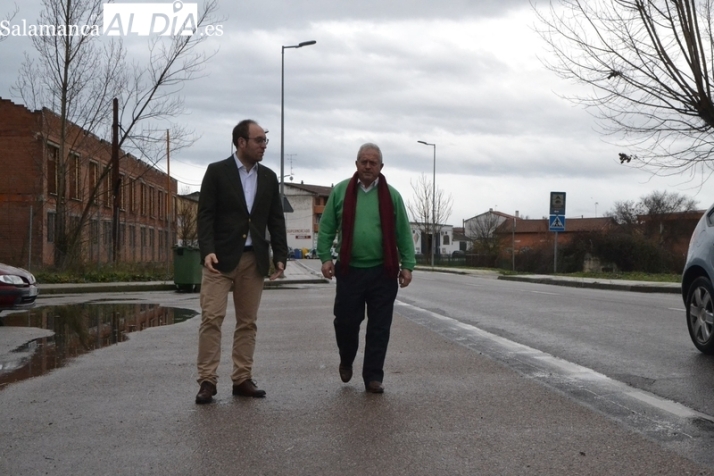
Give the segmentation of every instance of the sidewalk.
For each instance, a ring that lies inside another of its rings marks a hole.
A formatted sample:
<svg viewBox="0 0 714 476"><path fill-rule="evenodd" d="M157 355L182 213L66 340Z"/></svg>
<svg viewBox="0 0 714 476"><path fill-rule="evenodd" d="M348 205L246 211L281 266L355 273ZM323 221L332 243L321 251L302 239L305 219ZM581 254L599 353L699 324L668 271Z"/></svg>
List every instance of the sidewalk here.
<svg viewBox="0 0 714 476"><path fill-rule="evenodd" d="M178 289L173 281L155 281L153 282L123 282L101 283L78 283L56 284L38 284L39 298L49 295L106 292L121 292L125 293L145 291L165 291ZM299 284L316 284L328 282L325 278L309 269L298 261L289 260L283 278L273 281L265 280L265 288Z"/></svg>
<svg viewBox="0 0 714 476"><path fill-rule="evenodd" d="M199 319L131 333L128 341L86 354L46 375L10 385L0 392L0 474L25 475L224 475L228 474L315 475L533 475L556 476L585 475L707 475L713 472L673 450L681 437L672 434L668 449L660 442L654 442L473 349L447 338L402 315L395 314L385 372L385 395L366 394L360 377L362 352L358 353L353 381L341 383L332 325L333 286L289 288L263 293L253 376L267 392L266 399L248 399L231 396L229 347L235 320L230 311L224 324L223 351L215 404L196 406L196 342ZM88 299L121 299L199 310L197 294L166 291L73 297L78 303ZM46 297L49 301L69 299Z"/></svg>

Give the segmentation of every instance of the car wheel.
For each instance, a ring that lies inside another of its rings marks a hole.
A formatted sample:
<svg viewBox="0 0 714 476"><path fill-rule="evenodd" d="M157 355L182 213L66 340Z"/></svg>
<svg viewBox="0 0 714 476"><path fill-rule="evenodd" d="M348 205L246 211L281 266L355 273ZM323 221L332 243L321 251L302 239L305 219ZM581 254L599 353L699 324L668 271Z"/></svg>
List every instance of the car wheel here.
<svg viewBox="0 0 714 476"><path fill-rule="evenodd" d="M687 294L686 307L686 313L688 329L692 340L697 349L706 354L714 354L714 292L711 281L706 277L698 277L691 285Z"/></svg>

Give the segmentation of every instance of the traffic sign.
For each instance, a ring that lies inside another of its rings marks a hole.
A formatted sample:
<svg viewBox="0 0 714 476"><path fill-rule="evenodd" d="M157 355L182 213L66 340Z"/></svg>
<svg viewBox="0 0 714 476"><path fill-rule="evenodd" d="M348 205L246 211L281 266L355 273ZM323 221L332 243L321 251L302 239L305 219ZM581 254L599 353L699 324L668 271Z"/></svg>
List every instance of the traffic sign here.
<svg viewBox="0 0 714 476"><path fill-rule="evenodd" d="M566 201L566 192L551 192L550 197L550 215L565 215Z"/></svg>
<svg viewBox="0 0 714 476"><path fill-rule="evenodd" d="M549 231L554 232L565 232L565 217L555 214L549 216Z"/></svg>

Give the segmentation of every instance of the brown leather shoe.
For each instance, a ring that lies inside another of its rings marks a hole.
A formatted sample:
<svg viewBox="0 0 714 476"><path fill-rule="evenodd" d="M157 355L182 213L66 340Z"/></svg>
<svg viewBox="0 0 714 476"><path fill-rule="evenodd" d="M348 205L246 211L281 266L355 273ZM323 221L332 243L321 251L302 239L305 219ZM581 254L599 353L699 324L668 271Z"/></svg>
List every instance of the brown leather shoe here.
<svg viewBox="0 0 714 476"><path fill-rule="evenodd" d="M213 397L217 392L216 386L212 383L208 381L203 381L200 386L200 389L197 395L195 400L196 404L205 404L213 402Z"/></svg>
<svg viewBox="0 0 714 476"><path fill-rule="evenodd" d="M366 386L366 392L371 393L379 394L384 393L384 388L381 382L377 381L370 381Z"/></svg>
<svg viewBox="0 0 714 476"><path fill-rule="evenodd" d="M262 398L266 396L266 392L257 388L255 381L248 379L237 385L234 384L233 387L232 394L235 396L241 396L257 398Z"/></svg>
<svg viewBox="0 0 714 476"><path fill-rule="evenodd" d="M339 369L339 374L342 381L346 383L350 381L352 377L353 373L352 368L351 366L347 366L340 364Z"/></svg>

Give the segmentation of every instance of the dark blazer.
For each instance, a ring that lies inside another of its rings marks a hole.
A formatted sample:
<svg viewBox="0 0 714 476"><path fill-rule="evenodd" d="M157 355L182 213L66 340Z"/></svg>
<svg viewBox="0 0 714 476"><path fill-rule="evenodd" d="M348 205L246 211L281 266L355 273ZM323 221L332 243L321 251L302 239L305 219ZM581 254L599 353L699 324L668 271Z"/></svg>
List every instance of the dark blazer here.
<svg viewBox="0 0 714 476"><path fill-rule="evenodd" d="M236 268L242 255L247 237L249 232L259 271L266 277L269 273L269 246L272 246L274 263L281 262L287 265L287 244L286 229L277 176L272 170L262 165L258 165L257 189L252 212L248 211L236 159L232 156L227 159L209 164L202 183L199 197L198 218L198 238L202 264L209 253L215 253L218 260L217 269L223 272L230 272Z"/></svg>

